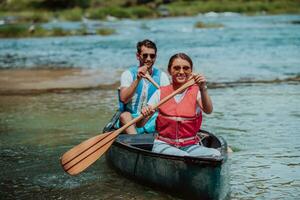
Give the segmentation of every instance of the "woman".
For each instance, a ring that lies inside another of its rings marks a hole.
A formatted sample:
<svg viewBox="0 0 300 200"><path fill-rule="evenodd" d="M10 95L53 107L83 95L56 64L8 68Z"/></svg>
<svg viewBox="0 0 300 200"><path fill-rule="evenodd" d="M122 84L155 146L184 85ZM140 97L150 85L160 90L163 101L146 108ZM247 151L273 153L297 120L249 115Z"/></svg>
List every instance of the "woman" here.
<svg viewBox="0 0 300 200"><path fill-rule="evenodd" d="M212 102L208 94L206 84L206 80L204 76L200 74L192 74L193 63L189 56L183 53L179 53L172 56L169 61L168 70L172 78L172 84L167 86L160 87L148 101L148 106L142 109L142 114L146 117L136 125L141 128L155 111L151 108L155 105L162 99L187 82L190 78L194 78L196 84L187 89L159 107L158 112L158 116L156 120L156 127L158 135L154 141L152 152L183 156L219 156L221 155L219 151L215 149L204 147L199 144L200 138L196 135L201 126L202 118L202 111L207 114L211 113L213 109Z"/></svg>

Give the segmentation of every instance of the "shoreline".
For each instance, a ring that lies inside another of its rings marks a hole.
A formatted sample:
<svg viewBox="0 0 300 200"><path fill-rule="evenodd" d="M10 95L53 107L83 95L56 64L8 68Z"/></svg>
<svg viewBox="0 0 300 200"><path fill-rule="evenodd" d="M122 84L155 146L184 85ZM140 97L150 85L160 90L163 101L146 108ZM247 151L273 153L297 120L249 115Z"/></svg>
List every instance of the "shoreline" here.
<svg viewBox="0 0 300 200"><path fill-rule="evenodd" d="M119 81L115 81L110 79L110 77L105 78L106 74L107 73L100 70L88 69L78 69L73 68L69 69L0 69L0 95L21 94L36 94L50 92L57 92L69 90L78 90L101 89L116 89L119 85Z"/></svg>
<svg viewBox="0 0 300 200"><path fill-rule="evenodd" d="M120 85L119 78L121 74L119 72L108 74L104 71L93 69L68 68L66 69L0 69L0 96L19 95L34 95L48 93L65 93L81 91L96 90L117 90ZM212 82L208 83L208 88L213 89L231 88L235 87L244 86L250 87L255 85L278 84L300 84L300 75L295 75L282 79L277 78L269 80L239 80L227 82Z"/></svg>

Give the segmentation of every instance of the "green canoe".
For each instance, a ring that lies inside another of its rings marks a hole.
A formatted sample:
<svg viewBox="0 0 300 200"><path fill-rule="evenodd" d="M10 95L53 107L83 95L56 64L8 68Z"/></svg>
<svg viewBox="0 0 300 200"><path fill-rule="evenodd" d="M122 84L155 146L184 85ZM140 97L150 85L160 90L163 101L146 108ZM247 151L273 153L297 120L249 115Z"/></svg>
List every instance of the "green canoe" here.
<svg viewBox="0 0 300 200"><path fill-rule="evenodd" d="M125 134L119 135L111 147L106 154L106 160L113 168L127 177L136 180L138 182L186 199L228 199L230 191L228 169L229 168L227 160L227 143L222 137L218 137L213 134L201 129L198 134L202 138L201 142L205 146L218 149L221 153L221 157L187 157L168 155L151 152L154 139L154 134L149 134L129 135ZM114 130L114 124L119 115L118 112L103 130L106 132Z"/></svg>

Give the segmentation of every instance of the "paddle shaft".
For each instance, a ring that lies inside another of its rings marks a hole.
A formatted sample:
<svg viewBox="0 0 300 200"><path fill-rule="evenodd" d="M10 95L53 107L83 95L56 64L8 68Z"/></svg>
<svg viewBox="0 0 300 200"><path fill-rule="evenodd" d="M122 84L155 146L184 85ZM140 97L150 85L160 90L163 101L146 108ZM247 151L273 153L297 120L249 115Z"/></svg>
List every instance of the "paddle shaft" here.
<svg viewBox="0 0 300 200"><path fill-rule="evenodd" d="M145 116L141 115L136 118L132 120L120 128L114 131L108 133L104 133L93 137L89 139L74 147L63 155L61 158L61 164L64 170L71 175L76 175L83 171L98 159L108 150L120 133L121 133L130 126L136 123L141 120ZM187 88L195 83L193 78L179 88L163 99L159 103L152 108L156 109L177 94L183 92Z"/></svg>
<svg viewBox="0 0 300 200"><path fill-rule="evenodd" d="M159 86L155 81L154 81L150 75L151 74L146 73L145 78L149 80L158 90Z"/></svg>

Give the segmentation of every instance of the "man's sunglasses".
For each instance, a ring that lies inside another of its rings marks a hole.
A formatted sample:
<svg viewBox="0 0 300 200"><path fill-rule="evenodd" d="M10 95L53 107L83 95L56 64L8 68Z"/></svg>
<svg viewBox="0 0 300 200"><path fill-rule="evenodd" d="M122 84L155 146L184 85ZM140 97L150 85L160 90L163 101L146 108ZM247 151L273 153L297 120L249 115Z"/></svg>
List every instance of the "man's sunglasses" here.
<svg viewBox="0 0 300 200"><path fill-rule="evenodd" d="M147 59L148 57L149 55L151 59L154 59L156 56L156 54L150 54L144 53L146 54L141 54L141 55L143 59Z"/></svg>

